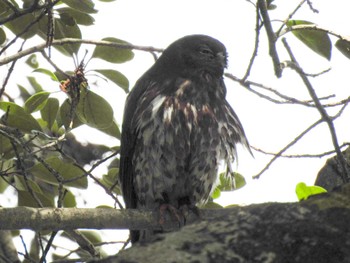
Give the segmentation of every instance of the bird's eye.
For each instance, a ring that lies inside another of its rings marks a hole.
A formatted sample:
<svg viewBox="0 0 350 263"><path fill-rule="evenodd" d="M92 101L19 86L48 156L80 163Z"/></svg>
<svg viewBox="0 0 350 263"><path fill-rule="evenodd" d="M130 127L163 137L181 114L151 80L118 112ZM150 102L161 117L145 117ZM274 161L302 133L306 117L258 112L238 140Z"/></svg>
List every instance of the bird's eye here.
<svg viewBox="0 0 350 263"><path fill-rule="evenodd" d="M208 56L213 55L213 53L209 48L203 47L204 48L200 48L199 51L200 53Z"/></svg>

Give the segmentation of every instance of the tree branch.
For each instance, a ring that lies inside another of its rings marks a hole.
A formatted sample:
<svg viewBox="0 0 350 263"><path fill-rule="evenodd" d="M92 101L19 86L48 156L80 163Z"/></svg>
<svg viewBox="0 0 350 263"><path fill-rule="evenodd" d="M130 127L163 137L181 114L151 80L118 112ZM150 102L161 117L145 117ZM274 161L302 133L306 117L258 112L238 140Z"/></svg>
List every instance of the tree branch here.
<svg viewBox="0 0 350 263"><path fill-rule="evenodd" d="M63 38L65 39L53 40L51 44L53 46L59 46L69 44L84 44L100 46L108 46L123 49L132 49L144 51L149 52L162 52L163 49L146 46L141 46L129 44L122 44L106 41L87 40L83 39L67 38ZM46 48L46 42L45 42L14 54L0 59L0 66L28 55L33 53L40 52Z"/></svg>
<svg viewBox="0 0 350 263"><path fill-rule="evenodd" d="M325 28L319 26L314 24L304 24L302 25L295 25L288 27L287 27L283 30L276 36L280 37L287 33L292 31L305 30L312 30L321 31L329 34L335 36L340 39L346 41L350 43L350 37L341 35L335 32Z"/></svg>
<svg viewBox="0 0 350 263"><path fill-rule="evenodd" d="M272 59L276 76L280 79L282 71L280 64L278 53L276 49L276 43L277 37L273 30L270 18L269 17L267 8L266 4L266 0L258 0L258 6L263 19L264 24L267 34L269 45L269 53Z"/></svg>
<svg viewBox="0 0 350 263"><path fill-rule="evenodd" d="M342 173L341 171L342 178L344 183L348 182L350 179L349 173L346 161L340 149L335 129L332 118L328 114L324 108L319 100L315 91L313 88L311 83L308 78L300 67L289 46L285 38L283 38L282 41L292 61L295 65L293 67L301 78L305 85L315 105L321 116L323 121L327 123L331 136L333 144L341 165Z"/></svg>
<svg viewBox="0 0 350 263"><path fill-rule="evenodd" d="M287 262L300 263L331 262L344 263L349 261L350 255L350 231L348 231L350 218L350 185L346 184L337 190L328 194L314 195L307 200L299 203L270 203L223 209L216 209L211 220L202 220L194 224L186 226L177 232L159 235L154 242L142 244L136 244L129 249L122 251L117 255L106 258L100 261L90 261L103 263L130 262L150 262L154 263L175 262L189 263L194 262L218 262L222 263L241 262ZM220 210L226 212L225 216L216 212Z"/></svg>
<svg viewBox="0 0 350 263"><path fill-rule="evenodd" d="M310 126L297 136L294 140L289 143L274 156L260 172L254 176L253 175L253 179L257 179L267 170L275 160L281 156L284 152L296 143L305 135L314 128L321 123L322 123L322 119L321 119L317 121Z"/></svg>
<svg viewBox="0 0 350 263"><path fill-rule="evenodd" d="M0 230L29 229L36 231L40 231L49 230L53 231L64 230L70 230L82 228L87 229L148 229L150 228L155 230L168 229L174 228L174 223L179 224L175 219L169 218L162 227L159 224L158 214L153 211L144 210L126 209L121 210L110 208L40 208L18 207L12 208L0 208ZM225 209L200 209L200 218L204 220L212 218L213 214L225 216ZM190 223L198 219L196 215L190 212L186 218L186 222Z"/></svg>

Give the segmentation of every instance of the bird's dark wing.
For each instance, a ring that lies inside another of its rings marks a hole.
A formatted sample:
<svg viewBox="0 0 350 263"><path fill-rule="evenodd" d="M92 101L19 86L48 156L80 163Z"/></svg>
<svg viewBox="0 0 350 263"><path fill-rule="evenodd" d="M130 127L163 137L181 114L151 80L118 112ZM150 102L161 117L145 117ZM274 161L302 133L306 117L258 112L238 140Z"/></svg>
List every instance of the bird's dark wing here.
<svg viewBox="0 0 350 263"><path fill-rule="evenodd" d="M157 89L153 89L157 84L148 78L147 73L142 77L141 77L127 97L126 104L125 103L121 139L120 162L119 175L124 201L127 208L136 208L137 204L137 198L134 187L134 173L132 164L132 160L135 148L135 144L137 139L138 133L136 126L137 118L143 110L158 94L158 93L152 91ZM147 93L147 96L144 94Z"/></svg>

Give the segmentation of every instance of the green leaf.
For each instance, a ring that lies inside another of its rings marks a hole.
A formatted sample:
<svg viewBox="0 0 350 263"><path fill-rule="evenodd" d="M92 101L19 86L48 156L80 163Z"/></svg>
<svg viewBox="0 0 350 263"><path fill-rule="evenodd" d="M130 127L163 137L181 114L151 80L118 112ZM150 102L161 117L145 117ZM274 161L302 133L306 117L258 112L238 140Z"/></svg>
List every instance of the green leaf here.
<svg viewBox="0 0 350 263"><path fill-rule="evenodd" d="M13 148L9 139L6 137L0 134L0 154L1 158L12 158L14 155Z"/></svg>
<svg viewBox="0 0 350 263"><path fill-rule="evenodd" d="M54 39L73 38L81 39L81 32L79 27L75 22L75 20L71 21L71 23L67 23L67 20L59 18L55 18L57 19L54 19ZM59 45L54 46L52 46L63 54L71 57L78 52L80 46L79 42L74 44L66 44L62 46L57 46ZM45 40L46 40L47 36L47 30L48 20L46 16L39 21L39 30L38 35Z"/></svg>
<svg viewBox="0 0 350 263"><path fill-rule="evenodd" d="M85 13L97 13L97 11L98 10L94 9L94 4L92 0L62 0L62 2L74 9Z"/></svg>
<svg viewBox="0 0 350 263"><path fill-rule="evenodd" d="M119 184L115 184L117 181L119 170L118 168L110 168L108 171L108 173L103 175L101 182L104 185L109 188L114 185L116 186L112 189L116 194L121 195L121 190Z"/></svg>
<svg viewBox="0 0 350 263"><path fill-rule="evenodd" d="M63 206L66 207L76 207L77 204L76 201L74 194L71 191L67 190L66 195L64 197L63 202Z"/></svg>
<svg viewBox="0 0 350 263"><path fill-rule="evenodd" d="M25 191L18 191L18 206L22 206L33 207L39 208L39 205L32 195L29 192ZM54 207L55 205L54 201L54 197L49 195L46 192L45 194L35 193L35 195L41 202L44 207Z"/></svg>
<svg viewBox="0 0 350 263"><path fill-rule="evenodd" d="M16 189L20 190L21 191L28 191L28 188L26 183L23 177L21 176L14 176ZM27 178L27 182L31 190L37 193L43 194L43 193L38 184L32 180Z"/></svg>
<svg viewBox="0 0 350 263"><path fill-rule="evenodd" d="M41 114L42 118L47 124L48 129L52 130L51 129L53 125L56 120L59 108L59 103L58 99L54 98L49 98L47 101L46 105L41 110Z"/></svg>
<svg viewBox="0 0 350 263"><path fill-rule="evenodd" d="M20 95L19 95L24 101L28 99L31 95L27 90L26 88L21 85L17 84L18 89L19 87Z"/></svg>
<svg viewBox="0 0 350 263"><path fill-rule="evenodd" d="M238 173L234 173L235 187L235 189L239 189L246 185L246 181L245 179L243 175L242 177L242 175Z"/></svg>
<svg viewBox="0 0 350 263"><path fill-rule="evenodd" d="M105 129L109 127L113 122L113 109L105 99L91 91L85 89L81 89L80 100L78 104L76 113L79 119L84 123L92 127L100 129Z"/></svg>
<svg viewBox="0 0 350 263"><path fill-rule="evenodd" d="M1 177L0 178L0 193L2 193L6 190L9 185L8 181L9 182L12 182L13 176L10 174L16 171L17 171L17 164L15 158L7 160L2 155L1 162L1 168L2 174L5 176ZM0 154L2 149L1 148L1 134L0 137ZM6 181L3 179L6 178ZM7 177L6 175L7 173Z"/></svg>
<svg viewBox="0 0 350 263"><path fill-rule="evenodd" d="M39 92L44 90L43 89L42 86L38 83L35 77L30 76L28 77L27 78L32 87L34 88L35 92Z"/></svg>
<svg viewBox="0 0 350 263"><path fill-rule="evenodd" d="M101 74L112 81L119 86L127 93L129 90L129 82L127 78L121 73L119 71L106 69L97 69L93 71L95 71Z"/></svg>
<svg viewBox="0 0 350 263"><path fill-rule="evenodd" d="M0 14L0 18L1 20L7 18L7 16L12 15L13 15L14 12L13 11L9 6L9 5L4 2L6 1L0 1L0 10L1 10ZM18 3L13 0L11 0L11 1L13 5L14 6L18 9L19 8Z"/></svg>
<svg viewBox="0 0 350 263"><path fill-rule="evenodd" d="M81 39L82 35L80 30L77 24L75 22L74 25L68 25L64 23L65 22L60 19L55 19L55 39L70 38L74 38ZM69 45L59 46L55 46L58 50L62 52L63 54L72 56L73 54L77 54L80 47L80 44L67 44Z"/></svg>
<svg viewBox="0 0 350 263"><path fill-rule="evenodd" d="M8 113L6 121L6 124L11 127L17 128L21 131L30 133L33 130L37 130L41 131L41 128L38 122L33 117L33 116L28 113L21 107L11 102L7 102L1 101L0 104L0 110L2 110Z"/></svg>
<svg viewBox="0 0 350 263"><path fill-rule="evenodd" d="M224 207L219 204L212 201L210 201L207 203L202 207L200 208L209 209L221 209Z"/></svg>
<svg viewBox="0 0 350 263"><path fill-rule="evenodd" d="M29 56L25 62L28 65L32 68L38 68L39 64L37 60L37 58L36 54L31 54L33 55Z"/></svg>
<svg viewBox="0 0 350 263"><path fill-rule="evenodd" d="M86 13L81 12L78 10L70 8L64 7L65 8L60 8L56 10L60 15L61 17L61 19L63 19L62 15L67 15L67 14L73 18L77 24L85 25L88 26L94 24L94 18L90 15Z"/></svg>
<svg viewBox="0 0 350 263"><path fill-rule="evenodd" d="M102 241L101 235L98 232L89 230L81 230L80 233L87 238L90 242L94 244L101 243Z"/></svg>
<svg viewBox="0 0 350 263"><path fill-rule="evenodd" d="M2 193L6 190L9 185L1 176L0 178L0 193Z"/></svg>
<svg viewBox="0 0 350 263"><path fill-rule="evenodd" d="M273 0L268 0L266 1L267 9L270 10L274 10L278 7L274 4L271 4L275 1Z"/></svg>
<svg viewBox="0 0 350 263"><path fill-rule="evenodd" d="M241 188L242 187L246 184L245 178L240 174L239 173L235 173L231 174L221 173L219 179L220 177L220 182L219 186L218 186L221 191L230 191Z"/></svg>
<svg viewBox="0 0 350 263"><path fill-rule="evenodd" d="M64 25L65 24L67 26L74 26L76 23L75 19L69 14L67 13L61 13L60 15L60 19Z"/></svg>
<svg viewBox="0 0 350 263"><path fill-rule="evenodd" d="M310 196L319 194L328 192L327 191L327 190L319 186L307 186L305 183L301 182L296 185L296 187L295 191L299 201L308 199Z"/></svg>
<svg viewBox="0 0 350 263"><path fill-rule="evenodd" d="M65 128L68 129L71 121L71 104L68 98L63 103L60 108L60 114L58 115L57 122L59 127L61 127L63 124ZM74 112L73 119L73 124L72 129L73 129L82 125L83 124Z"/></svg>
<svg viewBox="0 0 350 263"><path fill-rule="evenodd" d="M338 50L345 56L349 59L350 59L350 41L345 40L341 39L337 40L337 41L335 45Z"/></svg>
<svg viewBox="0 0 350 263"><path fill-rule="evenodd" d="M51 71L47 69L41 68L37 68L39 69L36 69L32 72L42 73L50 77L51 79L52 80L58 82L59 82L59 81L56 75Z"/></svg>
<svg viewBox="0 0 350 263"><path fill-rule="evenodd" d="M35 23L27 30L26 30L24 34L21 34L28 25L32 23L36 18L33 14L34 13L29 13L8 22L4 25L8 28L17 36L24 39L28 39L32 37L37 34L38 28L38 27L37 23ZM21 35L19 36L20 33Z"/></svg>
<svg viewBox="0 0 350 263"><path fill-rule="evenodd" d="M64 184L67 186L75 187L77 188L86 189L88 184L87 177L85 176L83 171L72 163L67 162L67 160L63 160L58 157L54 156L46 159L45 162L48 166L55 170L64 180L68 180L70 181ZM39 179L45 182L55 185L59 185L58 181L54 174L53 174L41 163L37 163L32 167L28 170L33 174L34 177Z"/></svg>
<svg viewBox="0 0 350 263"><path fill-rule="evenodd" d="M0 45L4 44L6 40L6 34L2 27L0 27Z"/></svg>
<svg viewBox="0 0 350 263"><path fill-rule="evenodd" d="M92 57L98 58L114 63L123 63L132 59L133 59L134 55L134 54L131 49L121 48L112 47L106 46L97 46L94 51ZM102 40L120 44L129 44L129 43L123 40L118 39L110 37L106 38L102 39Z"/></svg>
<svg viewBox="0 0 350 263"><path fill-rule="evenodd" d="M312 50L321 56L327 59L328 60L330 60L331 56L332 43L327 33L326 32L314 29L300 29L296 30L293 30L292 33L301 41ZM313 23L307 21L301 20L289 20L286 25L289 27L291 27L295 25L312 25Z"/></svg>
<svg viewBox="0 0 350 263"><path fill-rule="evenodd" d="M216 187L213 192L211 196L213 198L211 199L216 199L220 197L221 193L221 189L220 191L219 187Z"/></svg>
<svg viewBox="0 0 350 263"><path fill-rule="evenodd" d="M112 123L109 127L105 128L99 128L99 130L109 135L118 139L120 139L121 135L119 127L115 120L114 119Z"/></svg>
<svg viewBox="0 0 350 263"><path fill-rule="evenodd" d="M33 95L29 98L27 99L25 103L24 108L27 111L25 112L31 113L43 109L47 101L50 94L49 92L41 91L43 92L39 92Z"/></svg>

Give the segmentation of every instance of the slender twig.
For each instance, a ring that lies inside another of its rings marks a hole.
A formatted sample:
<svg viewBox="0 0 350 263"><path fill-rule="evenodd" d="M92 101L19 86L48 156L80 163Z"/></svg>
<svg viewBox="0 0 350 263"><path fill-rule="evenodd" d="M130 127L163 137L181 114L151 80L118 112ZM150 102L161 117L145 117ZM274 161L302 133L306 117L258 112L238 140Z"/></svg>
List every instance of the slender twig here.
<svg viewBox="0 0 350 263"><path fill-rule="evenodd" d="M317 154L282 154L278 157L289 158L320 158L336 153L335 150L332 150ZM269 152L251 145L251 148L258 152L262 153L266 155L276 156L277 154L273 152ZM343 143L340 147L341 149L347 146L350 146L350 143Z"/></svg>
<svg viewBox="0 0 350 263"><path fill-rule="evenodd" d="M242 82L245 82L249 76L255 59L257 55L259 46L259 39L261 27L260 20L259 10L260 9L256 8L256 19L255 34L255 38L254 49L251 57L245 74L243 78L242 77Z"/></svg>
<svg viewBox="0 0 350 263"><path fill-rule="evenodd" d="M88 174L90 178L91 178L101 187L105 190L107 194L111 196L118 205L120 209L124 209L123 205L120 202L117 197L112 193L112 189L110 189L101 183L97 178L92 175L92 171L96 168L102 163L118 154L118 152L116 152L112 154L101 160L97 162L91 167L89 171L86 172L87 176Z"/></svg>
<svg viewBox="0 0 350 263"><path fill-rule="evenodd" d="M0 90L0 98L1 98L4 92L9 79L13 71L15 65L17 61L18 60L13 60L11 65L4 80L3 84ZM21 52L23 48L25 41L23 41L18 52Z"/></svg>
<svg viewBox="0 0 350 263"><path fill-rule="evenodd" d="M50 239L49 239L45 248L45 250L44 250L39 262L42 263L46 262L46 257L52 245L52 243L54 239L57 234L57 231L53 231L51 234Z"/></svg>
<svg viewBox="0 0 350 263"><path fill-rule="evenodd" d="M253 179L258 179L264 172L268 170L272 163L278 158L287 150L296 143L305 135L310 131L316 127L318 125L324 121L321 119L317 121L310 126L297 136L294 140L290 142L277 153L276 154L266 165L259 173L253 176Z"/></svg>
<svg viewBox="0 0 350 263"><path fill-rule="evenodd" d="M313 7L313 5L311 1L312 0L307 0L307 4L308 4L310 9L315 13L319 13L319 11Z"/></svg>
<svg viewBox="0 0 350 263"><path fill-rule="evenodd" d="M42 13L27 25L24 28L20 33L16 34L17 35L0 50L0 55L8 48L14 43L16 42L18 38L25 34L32 26L40 21L53 6L59 2L59 0L57 0L53 2L52 1L51 6L50 6L46 8L45 9ZM38 5L34 3L34 4L31 6ZM38 2L37 0L36 2Z"/></svg>
<svg viewBox="0 0 350 263"><path fill-rule="evenodd" d="M50 56L46 54L45 50L42 50L41 53L46 60L54 67L54 69L60 73L67 78L71 77L61 69L51 60Z"/></svg>
<svg viewBox="0 0 350 263"><path fill-rule="evenodd" d="M20 156L15 142L11 141L11 145L13 150L14 150L17 160L18 164L23 176L25 184L29 194L31 195L39 207L43 207L43 205L41 201L37 196L31 187L29 183L29 181L27 171L22 161L22 157Z"/></svg>
<svg viewBox="0 0 350 263"><path fill-rule="evenodd" d="M305 30L312 30L321 31L327 33L336 37L340 39L345 41L350 42L350 37L341 35L340 34L333 31L319 26L315 24L303 24L301 25L295 25L288 27L284 28L279 34L278 37L280 37L287 33L292 31Z"/></svg>
<svg viewBox="0 0 350 263"><path fill-rule="evenodd" d="M311 101L303 101L296 99L296 98L285 95L274 89L266 86L260 83L259 83L252 81L247 80L243 82L243 80L238 78L233 75L229 73L225 73L225 77L227 77L232 80L239 82L239 83L250 91L262 98L263 98L277 104L298 104L303 105L309 107L313 107L315 106L309 102ZM251 86L254 86L270 92L284 100L277 100L271 97L261 93L251 88Z"/></svg>
<svg viewBox="0 0 350 263"><path fill-rule="evenodd" d="M295 64L294 68L304 83L314 103L322 118L322 121L326 122L328 126L336 153L339 160L342 171L341 172L341 176L344 183L349 182L349 174L346 161L340 149L335 129L332 118L328 114L324 107L322 105L318 98L316 93L311 83L308 78L303 72L298 63L294 55L285 38L283 38L282 41L291 59Z"/></svg>
<svg viewBox="0 0 350 263"><path fill-rule="evenodd" d="M47 8L52 7L57 4L60 0L57 0L52 3L41 5L39 7L38 2L40 1L36 0L32 5L30 8L19 10L7 1L5 1L12 10L14 12L11 15L1 20L0 21L0 25L4 24L10 21L17 19L22 16L32 13L35 11L38 11L43 10Z"/></svg>
<svg viewBox="0 0 350 263"><path fill-rule="evenodd" d="M113 194L112 190L107 187L101 183L99 179L95 177L92 173L98 166L106 161L111 158L117 155L120 152L115 152L110 155L100 160L93 164L91 168L87 171L82 166L77 163L73 164L84 172L84 174L78 177L68 180L65 181L65 184L66 183L78 180L83 177L88 176L95 181L96 185L97 184L104 189L107 194L112 197L112 198L119 207L121 209L123 209L123 206L119 200L116 195ZM60 149L56 149L63 155L65 155L65 153Z"/></svg>
<svg viewBox="0 0 350 263"><path fill-rule="evenodd" d="M276 76L279 78L281 77L282 70L281 70L279 57L278 54L276 47L276 43L277 37L273 30L270 18L269 17L267 8L265 0L258 0L258 6L263 19L264 25L266 30L269 43L269 53L272 59Z"/></svg>
<svg viewBox="0 0 350 263"><path fill-rule="evenodd" d="M225 73L225 77L230 79L239 83L249 91L259 96L260 97L277 104L298 104L309 107L315 107L313 100L299 100L293 97L288 96L274 89L263 84L248 80L244 81L244 82L239 78L230 73ZM338 106L343 105L350 102L350 95L349 97L341 100L337 102L329 103L325 103L321 105L324 107L334 107ZM257 91L250 87L252 86L257 87L270 92L284 100L278 100ZM319 100L327 100L336 96L332 93L331 95L320 97ZM291 63L287 63L291 68Z"/></svg>
<svg viewBox="0 0 350 263"><path fill-rule="evenodd" d="M106 46L118 48L123 49L131 49L144 51L149 52L161 52L164 50L162 49L149 46L141 46L129 44L123 44L106 41L101 40L101 41L81 39L69 38L63 38L65 39L53 40L51 44L53 46L60 46L70 44L84 44L100 46ZM0 59L0 66L8 63L12 61L37 52L40 52L46 48L46 42L32 47L12 55Z"/></svg>
<svg viewBox="0 0 350 263"><path fill-rule="evenodd" d="M276 34L278 37L283 28L286 24L294 15L302 6L306 1L307 0L302 0L298 5L288 16L283 22L280 28L276 31Z"/></svg>

